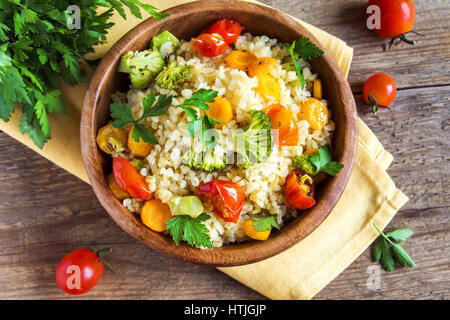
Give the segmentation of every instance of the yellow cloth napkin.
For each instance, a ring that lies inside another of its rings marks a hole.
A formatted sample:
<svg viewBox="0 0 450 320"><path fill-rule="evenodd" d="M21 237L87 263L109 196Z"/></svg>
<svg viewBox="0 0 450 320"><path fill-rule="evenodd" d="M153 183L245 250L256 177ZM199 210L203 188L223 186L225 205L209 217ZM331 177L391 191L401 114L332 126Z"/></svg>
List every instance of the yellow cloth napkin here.
<svg viewBox="0 0 450 320"><path fill-rule="evenodd" d="M272 299L310 299L339 274L367 248L377 236L377 232L372 225L372 221L384 229L394 215L409 199L398 189L385 171L394 158L388 153L367 126L359 119L359 132L358 149L354 168L347 186L342 196L330 215L314 232L293 247L273 257L254 264L236 267L218 268L222 271L255 290ZM74 175L89 183L82 161L79 137L79 125L83 98L87 85L81 84L74 87L63 87L63 97L67 107L67 115L49 115L52 131L52 138L41 151L28 137L21 134L18 127L21 112L16 112L8 123L0 122L0 129ZM317 28L299 20L306 27L316 36L336 61L346 76L349 71L353 50L342 41ZM141 21L129 14L126 22L116 14L113 18L116 24L109 33L107 43L97 48L91 58L100 57L126 32ZM151 4L162 10L191 1L181 0L146 0Z"/></svg>

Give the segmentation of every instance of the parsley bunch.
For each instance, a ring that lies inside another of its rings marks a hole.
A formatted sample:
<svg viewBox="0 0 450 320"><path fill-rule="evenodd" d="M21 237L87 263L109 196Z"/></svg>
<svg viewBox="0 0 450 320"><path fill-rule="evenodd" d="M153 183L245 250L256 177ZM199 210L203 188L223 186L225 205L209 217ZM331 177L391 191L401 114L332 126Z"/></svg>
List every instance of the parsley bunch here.
<svg viewBox="0 0 450 320"><path fill-rule="evenodd" d="M372 254L374 263L375 262L379 261L385 271L393 271L395 263L394 258L401 266L405 267L406 266L412 268L417 266L407 253L397 242L401 242L405 241L413 235L413 231L409 229L405 228L401 228L384 234L378 227L375 223L373 223L374 227L375 227L382 237L372 248Z"/></svg>
<svg viewBox="0 0 450 320"><path fill-rule="evenodd" d="M154 7L136 0L74 0L70 1L60 0L0 0L0 119L8 122L17 105L21 104L22 114L19 126L21 132L28 135L40 149L41 149L51 136L51 130L47 115L53 113L58 114L65 113L65 106L61 96L61 78L68 86L89 80L81 65L84 55L94 51L93 46L106 42L106 34L113 25L109 20L115 11L126 19L125 6L135 17L142 18L141 8L159 20L168 15L158 13ZM73 23L71 15L66 11L71 4L80 7L80 29L69 29L67 25ZM98 15L97 10L101 7L106 9ZM85 61L93 66L93 62Z"/></svg>
<svg viewBox="0 0 450 320"><path fill-rule="evenodd" d="M314 44L310 42L310 39L301 36L298 40L292 42L292 43L288 48L292 61L295 67L296 72L301 84L301 88L304 89L306 84L301 71L301 68L295 55L296 54L301 58L306 61L310 60L315 57L322 55L324 52Z"/></svg>

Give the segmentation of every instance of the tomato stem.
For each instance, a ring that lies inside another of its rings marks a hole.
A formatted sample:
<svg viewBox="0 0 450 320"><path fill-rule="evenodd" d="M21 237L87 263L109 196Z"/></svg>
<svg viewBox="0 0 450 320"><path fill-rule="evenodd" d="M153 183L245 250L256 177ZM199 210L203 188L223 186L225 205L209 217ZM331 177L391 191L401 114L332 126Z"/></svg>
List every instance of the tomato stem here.
<svg viewBox="0 0 450 320"><path fill-rule="evenodd" d="M376 113L380 107L385 108L390 108L387 106L383 106L385 105L378 104L374 96L368 94L369 106L372 107L372 110L375 115Z"/></svg>
<svg viewBox="0 0 450 320"><path fill-rule="evenodd" d="M404 42L410 45L415 45L416 43L416 41L408 39L406 36L407 34L412 33L413 33L422 37L426 36L422 34L415 31L409 31L409 32L402 34L389 40L385 47L385 50L389 50L396 40L400 40L396 43Z"/></svg>

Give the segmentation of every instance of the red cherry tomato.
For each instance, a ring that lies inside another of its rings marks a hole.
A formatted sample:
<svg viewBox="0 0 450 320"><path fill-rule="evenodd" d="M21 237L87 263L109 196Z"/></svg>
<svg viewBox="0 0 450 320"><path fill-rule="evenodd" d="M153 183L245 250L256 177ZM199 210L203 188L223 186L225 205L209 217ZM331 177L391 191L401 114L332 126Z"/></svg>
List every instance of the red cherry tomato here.
<svg viewBox="0 0 450 320"><path fill-rule="evenodd" d="M389 75L385 73L377 73L368 78L364 84L363 89L363 97L366 103L372 107L374 114L378 109L380 107L389 107L395 98L397 89L396 84L393 78Z"/></svg>
<svg viewBox="0 0 450 320"><path fill-rule="evenodd" d="M87 248L81 248L70 253L63 258L57 266L56 275L56 281L60 288L65 292L72 295L77 295L85 293L94 287L102 276L104 266L97 253Z"/></svg>
<svg viewBox="0 0 450 320"><path fill-rule="evenodd" d="M414 25L416 16L415 7L412 0L369 0L367 6L375 5L379 7L381 15L380 18L380 29L373 29L380 36L384 38L394 38L404 34L410 31Z"/></svg>
<svg viewBox="0 0 450 320"><path fill-rule="evenodd" d="M237 223L242 209L245 197L245 191L236 183L224 180L214 180L199 186L195 189L195 194L198 196L202 196L208 198L214 208L214 213L225 220L230 222Z"/></svg>
<svg viewBox="0 0 450 320"><path fill-rule="evenodd" d="M308 209L315 205L314 192L314 185L312 182L312 178L300 171L294 171L286 178L285 189L285 195L288 202L291 206L297 209L303 210Z"/></svg>
<svg viewBox="0 0 450 320"><path fill-rule="evenodd" d="M292 113L283 106L277 103L268 106L265 111L271 120L273 129L278 129L278 144L281 146L298 146L298 127L292 114Z"/></svg>
<svg viewBox="0 0 450 320"><path fill-rule="evenodd" d="M194 42L194 46L197 51L202 55L206 57L215 57L220 55L224 53L229 47L227 43L224 40L221 35L217 34L213 34L203 33L198 36L197 38L193 38Z"/></svg>
<svg viewBox="0 0 450 320"><path fill-rule="evenodd" d="M139 199L148 200L152 199L152 194L149 190L144 178L136 169L131 162L124 158L120 157L113 157L113 171L114 177L119 187L126 191L131 197Z"/></svg>
<svg viewBox="0 0 450 320"><path fill-rule="evenodd" d="M206 33L212 34L215 33L220 34L223 38L225 42L229 45L236 41L237 37L238 38L242 31L243 27L238 23L232 20L227 19L223 19L218 21L212 25L208 28Z"/></svg>

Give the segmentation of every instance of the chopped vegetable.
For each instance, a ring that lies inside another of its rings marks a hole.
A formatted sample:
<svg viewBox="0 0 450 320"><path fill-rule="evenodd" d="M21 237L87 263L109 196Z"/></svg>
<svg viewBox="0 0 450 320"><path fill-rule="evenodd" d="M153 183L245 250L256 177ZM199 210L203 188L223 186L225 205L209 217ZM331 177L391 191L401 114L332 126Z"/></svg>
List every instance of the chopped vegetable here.
<svg viewBox="0 0 450 320"><path fill-rule="evenodd" d="M108 154L114 154L118 152L122 152L125 148L127 140L125 131L121 129L116 128L110 123L99 129L96 139L97 144L101 150Z"/></svg>
<svg viewBox="0 0 450 320"><path fill-rule="evenodd" d="M312 98L302 103L301 111L303 115L303 119L307 121L313 130L322 130L328 122L329 116L329 112L326 106L320 101L314 98Z"/></svg>
<svg viewBox="0 0 450 320"><path fill-rule="evenodd" d="M297 60L296 54L301 58L306 61L310 60L315 57L321 56L324 52L314 44L310 42L310 39L301 36L298 40L294 41L288 48L292 61L295 67L296 72L301 84L301 88L304 89L306 83L303 77L300 65Z"/></svg>
<svg viewBox="0 0 450 320"><path fill-rule="evenodd" d="M195 194L198 196L205 197L211 204L214 208L214 213L225 220L230 222L237 223L244 203L245 193L241 186L234 182L223 180L213 180L198 186L195 190Z"/></svg>
<svg viewBox="0 0 450 320"><path fill-rule="evenodd" d="M226 154L222 150L224 149L218 150L215 148L208 148L208 150L200 153L195 153L193 149L189 150L183 155L182 162L186 165L192 168L202 170L206 172L219 171L225 169L227 162Z"/></svg>
<svg viewBox="0 0 450 320"><path fill-rule="evenodd" d="M187 215L195 218L204 212L204 208L200 199L196 196L185 196L181 197L176 197L172 198L168 201L168 205L173 216L180 215Z"/></svg>
<svg viewBox="0 0 450 320"><path fill-rule="evenodd" d="M243 223L242 227L247 236L253 239L258 240L267 240L271 232L272 227L277 228L275 229L280 229L279 225L276 222L274 216L269 216L267 217L254 217L249 219Z"/></svg>
<svg viewBox="0 0 450 320"><path fill-rule="evenodd" d="M256 230L256 231L260 232L264 231L269 230L273 227L279 230L281 228L280 227L275 220L275 216L270 216L266 217L256 217L250 218L254 221L253 225Z"/></svg>
<svg viewBox="0 0 450 320"><path fill-rule="evenodd" d="M272 126L275 132L274 134L278 134L278 139L275 140L279 146L298 146L299 132L298 127L294 117L290 111L282 105L278 103L267 106L265 111L272 123Z"/></svg>
<svg viewBox="0 0 450 320"><path fill-rule="evenodd" d="M300 171L294 171L286 178L285 189L285 194L287 202L293 207L297 209L304 210L311 208L315 204L314 193L314 186L312 178L305 173Z"/></svg>
<svg viewBox="0 0 450 320"><path fill-rule="evenodd" d="M137 157L145 158L150 152L153 147L152 143L146 142L140 136L138 143L133 137L134 132L135 128L135 124L133 126L129 132L128 137L128 147L132 154Z"/></svg>
<svg viewBox="0 0 450 320"><path fill-rule="evenodd" d="M214 57L218 56L222 54L229 48L228 44L224 41L223 37L216 33L212 34L207 34L205 33L200 35L196 38L193 38L194 43L194 47L202 56L209 57Z"/></svg>
<svg viewBox="0 0 450 320"><path fill-rule="evenodd" d="M322 84L320 79L315 79L313 83L313 96L317 99L321 100L322 98Z"/></svg>
<svg viewBox="0 0 450 320"><path fill-rule="evenodd" d="M233 50L232 52L225 57L225 60L230 67L236 69L247 72L248 71L248 67L256 58L255 56L248 52L243 51L239 50Z"/></svg>
<svg viewBox="0 0 450 320"><path fill-rule="evenodd" d="M130 75L130 79L133 86L138 89L147 89L153 80L163 68L164 64L163 58L158 50L148 50L137 52L130 51L124 55L121 59L118 70L120 72L127 73Z"/></svg>
<svg viewBox="0 0 450 320"><path fill-rule="evenodd" d="M171 103L173 97L168 95L160 95L155 104L156 96L155 92L152 92L142 100L143 110L142 116L138 119L134 120L131 108L127 103L112 103L110 106L110 110L111 118L115 119L112 124L114 128L121 128L126 125L131 123L135 125L132 131L132 137L134 141L139 142L141 138L145 142L152 144L158 144L158 142L152 131L146 126L140 123L142 120L149 117L162 115L166 113L168 107Z"/></svg>
<svg viewBox="0 0 450 320"><path fill-rule="evenodd" d="M179 44L179 40L172 34L168 31L166 30L157 35L152 38L151 43L152 48L157 49L161 54L163 58L164 58L171 54L175 51Z"/></svg>
<svg viewBox="0 0 450 320"><path fill-rule="evenodd" d="M144 224L152 230L157 232L161 232L166 230L166 224L169 220L173 218L171 211L168 205L164 203L159 199L154 199L146 201L141 210L141 219Z"/></svg>
<svg viewBox="0 0 450 320"><path fill-rule="evenodd" d="M221 128L222 127L224 123L230 122L233 118L233 109L231 103L227 99L217 96L212 103L206 103L209 105L209 109L206 112L207 115L219 121L223 123L217 123L215 127L217 128Z"/></svg>
<svg viewBox="0 0 450 320"><path fill-rule="evenodd" d="M123 200L130 197L128 193L124 190L121 188L120 188L115 179L113 174L109 174L107 177L107 180L108 186L113 193L116 198L120 200Z"/></svg>
<svg viewBox="0 0 450 320"><path fill-rule="evenodd" d="M404 228L398 229L388 233L384 234L378 227L375 223L372 223L382 237L372 248L372 254L374 263L375 262L379 261L385 271L393 271L395 262L394 259L403 267L407 266L411 268L416 267L416 265L412 259L407 253L399 244L393 241L402 242L406 240L413 235L412 230Z"/></svg>
<svg viewBox="0 0 450 320"><path fill-rule="evenodd" d="M120 157L113 157L113 171L114 177L119 187L123 189L132 197L137 199L148 200L152 199L152 194L149 190L144 178L136 169L131 162L124 158Z"/></svg>
<svg viewBox="0 0 450 320"><path fill-rule="evenodd" d="M144 162L140 159L136 158L132 159L131 161L133 165L138 171L142 170L145 166Z"/></svg>
<svg viewBox="0 0 450 320"><path fill-rule="evenodd" d="M238 23L232 20L227 19L223 19L218 21L212 25L207 29L207 33L212 34L216 33L221 35L225 42L229 45L236 41L240 34L241 34L243 27Z"/></svg>
<svg viewBox="0 0 450 320"><path fill-rule="evenodd" d="M248 65L248 73L250 77L253 77L258 76L262 74L270 74L275 67L276 65L276 61L274 58L268 57L262 57L254 60Z"/></svg>
<svg viewBox="0 0 450 320"><path fill-rule="evenodd" d="M273 143L272 123L269 117L262 111L252 110L248 113L251 118L249 124L234 136L235 149L234 149L237 154L237 164L244 169L246 169L254 164L264 162L270 155L272 151Z"/></svg>
<svg viewBox="0 0 450 320"><path fill-rule="evenodd" d="M303 154L301 155L295 156L292 160L293 167L296 169L304 172L311 175L315 175L316 168L315 167L309 160L309 156L307 154Z"/></svg>
<svg viewBox="0 0 450 320"><path fill-rule="evenodd" d="M212 245L208 230L202 222L210 219L210 216L205 213L203 213L196 218L186 215L180 215L176 216L167 222L166 224L171 236L172 236L174 242L178 245L183 238L189 245L193 246L195 245L210 248L212 248Z"/></svg>
<svg viewBox="0 0 450 320"><path fill-rule="evenodd" d="M277 102L280 100L281 88L279 84L277 79L273 76L269 74L261 74L257 76L258 80L258 85L256 89L266 100L273 102Z"/></svg>
<svg viewBox="0 0 450 320"><path fill-rule="evenodd" d="M187 80L191 77L192 70L192 66L186 65L179 65L174 62L172 62L160 72L156 78L156 83L161 87L166 89L171 90L178 88L181 83Z"/></svg>
<svg viewBox="0 0 450 320"><path fill-rule="evenodd" d="M333 161L332 160L332 153L328 145L323 147L319 148L318 153L313 154L309 157L309 161L315 166L316 170L314 174L315 176L320 172L324 172L330 175L335 176L344 166L343 164Z"/></svg>

